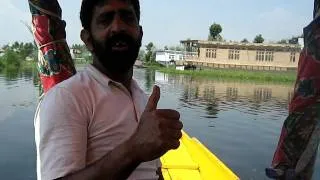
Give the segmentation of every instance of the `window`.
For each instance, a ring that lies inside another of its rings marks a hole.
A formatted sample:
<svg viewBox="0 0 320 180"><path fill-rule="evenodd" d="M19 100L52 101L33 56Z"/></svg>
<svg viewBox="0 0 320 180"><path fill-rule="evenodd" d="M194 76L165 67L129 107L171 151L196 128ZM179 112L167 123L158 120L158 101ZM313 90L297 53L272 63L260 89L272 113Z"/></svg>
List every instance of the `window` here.
<svg viewBox="0 0 320 180"><path fill-rule="evenodd" d="M274 59L274 53L271 51L257 51L256 54L256 60L259 61L263 61L272 62Z"/></svg>
<svg viewBox="0 0 320 180"><path fill-rule="evenodd" d="M216 58L216 49L206 49L206 57L209 58Z"/></svg>
<svg viewBox="0 0 320 180"><path fill-rule="evenodd" d="M175 56L173 55L169 55L169 59L172 60L176 59L175 58Z"/></svg>
<svg viewBox="0 0 320 180"><path fill-rule="evenodd" d="M290 62L295 63L296 59L296 53L295 52L291 52L290 55Z"/></svg>
<svg viewBox="0 0 320 180"><path fill-rule="evenodd" d="M264 61L265 51L257 51L256 54L256 60L259 61Z"/></svg>
<svg viewBox="0 0 320 180"><path fill-rule="evenodd" d="M229 57L227 57L231 60L239 60L240 58L240 50L232 49L230 49L229 52Z"/></svg>
<svg viewBox="0 0 320 180"><path fill-rule="evenodd" d="M273 61L273 52L271 51L266 51L265 54L265 61L269 61L269 62Z"/></svg>

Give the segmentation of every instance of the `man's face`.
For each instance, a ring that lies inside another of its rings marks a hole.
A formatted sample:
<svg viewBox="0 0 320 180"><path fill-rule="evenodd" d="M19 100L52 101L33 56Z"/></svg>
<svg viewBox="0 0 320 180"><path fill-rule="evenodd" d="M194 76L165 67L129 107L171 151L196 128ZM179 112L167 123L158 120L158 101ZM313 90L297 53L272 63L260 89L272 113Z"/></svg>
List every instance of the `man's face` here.
<svg viewBox="0 0 320 180"><path fill-rule="evenodd" d="M133 66L135 62L138 55L141 44L142 34L142 30L140 26L135 12L133 6L129 3L125 1L115 0L108 0L104 5L96 6L93 12L93 16L91 26L91 31L92 51L107 71L114 73L127 73Z"/></svg>

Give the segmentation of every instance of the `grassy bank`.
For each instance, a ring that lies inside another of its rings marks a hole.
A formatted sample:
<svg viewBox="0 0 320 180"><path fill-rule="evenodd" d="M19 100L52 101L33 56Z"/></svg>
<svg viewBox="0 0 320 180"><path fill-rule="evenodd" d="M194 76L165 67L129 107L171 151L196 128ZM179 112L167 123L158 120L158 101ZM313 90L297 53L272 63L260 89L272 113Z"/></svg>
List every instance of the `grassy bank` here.
<svg viewBox="0 0 320 180"><path fill-rule="evenodd" d="M173 68L158 68L159 71L164 73L171 74L177 74L188 75L196 77L202 77L218 79L231 79L249 81L255 81L272 82L291 83L295 82L296 78L296 72L281 72L269 71L271 72L265 71L247 71L243 70L223 69L201 70L185 70L183 71L177 70Z"/></svg>
<svg viewBox="0 0 320 180"><path fill-rule="evenodd" d="M165 68L165 66L156 62L149 62L147 63L143 63L143 67L145 67L149 69L154 69L158 70L164 68Z"/></svg>

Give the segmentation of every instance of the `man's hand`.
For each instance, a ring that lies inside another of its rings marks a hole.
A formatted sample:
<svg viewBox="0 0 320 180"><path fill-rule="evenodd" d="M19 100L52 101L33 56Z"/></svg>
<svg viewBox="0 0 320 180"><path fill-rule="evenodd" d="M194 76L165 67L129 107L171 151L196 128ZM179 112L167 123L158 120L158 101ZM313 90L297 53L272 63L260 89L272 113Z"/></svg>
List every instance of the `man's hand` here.
<svg viewBox="0 0 320 180"><path fill-rule="evenodd" d="M157 109L157 105L160 98L160 88L157 86L155 86L147 104L146 108L144 112L141 117L139 125L136 132L131 138L132 146L133 150L136 155L137 159L143 162L150 161L160 157L164 154L169 150L173 149L177 149L180 145L179 139L182 137L182 132L181 132L183 125L180 120L180 115L178 111L167 109Z"/></svg>

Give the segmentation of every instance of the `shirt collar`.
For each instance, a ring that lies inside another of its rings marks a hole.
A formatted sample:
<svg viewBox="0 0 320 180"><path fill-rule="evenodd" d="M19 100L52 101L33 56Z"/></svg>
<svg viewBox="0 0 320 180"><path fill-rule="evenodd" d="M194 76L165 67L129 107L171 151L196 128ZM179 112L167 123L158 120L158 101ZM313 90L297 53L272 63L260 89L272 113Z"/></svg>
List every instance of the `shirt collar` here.
<svg viewBox="0 0 320 180"><path fill-rule="evenodd" d="M90 64L86 67L86 71L88 71L93 77L93 78L104 86L106 87L110 87L111 84L114 84L119 86L123 86L122 84L111 79L106 75L102 73L96 68L91 64ZM131 87L130 87L132 92L136 91L137 90L141 92L142 91L140 87L139 87L137 83L133 78L131 81Z"/></svg>
<svg viewBox="0 0 320 180"><path fill-rule="evenodd" d="M91 64L87 66L85 70L90 74L94 77L93 78L104 86L107 86L108 87L112 81L109 77L102 73L96 68L92 65Z"/></svg>

